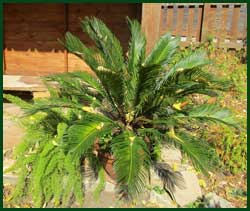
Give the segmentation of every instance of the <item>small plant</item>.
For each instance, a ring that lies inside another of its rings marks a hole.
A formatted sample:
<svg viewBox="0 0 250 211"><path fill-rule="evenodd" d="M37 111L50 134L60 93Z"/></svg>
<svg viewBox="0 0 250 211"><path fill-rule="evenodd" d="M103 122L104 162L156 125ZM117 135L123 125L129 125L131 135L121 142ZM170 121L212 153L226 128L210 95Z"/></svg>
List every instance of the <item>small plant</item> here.
<svg viewBox="0 0 250 211"><path fill-rule="evenodd" d="M231 172L232 174L236 174L242 172L246 170L247 162L247 142L246 135L245 133L241 131L237 131L237 133L233 132L233 131L226 127L221 126L216 128L212 127L207 131L203 134L203 138L207 138L211 145L213 145L216 149L216 151L221 161L221 167L222 167L226 168L223 170L227 170Z"/></svg>
<svg viewBox="0 0 250 211"><path fill-rule="evenodd" d="M241 189L233 189L230 191L230 195L234 196L235 197L247 197L247 192L245 190Z"/></svg>
<svg viewBox="0 0 250 211"><path fill-rule="evenodd" d="M194 202L191 203L186 206L186 208L205 208L205 202L201 199L203 198L200 198L198 199Z"/></svg>
<svg viewBox="0 0 250 211"><path fill-rule="evenodd" d="M162 188L158 186L154 186L153 189L157 194L164 194L165 192L164 188Z"/></svg>
<svg viewBox="0 0 250 211"><path fill-rule="evenodd" d="M23 142L16 150L17 161L11 169L19 172L19 181L12 197L13 200L25 196L31 196L36 207L45 206L49 203L59 206L67 206L75 200L82 203L84 196L84 186L83 179L86 172L84 166L89 165L97 177L100 176L100 183L94 193L98 195L105 185L104 170L116 181L119 196L128 199L132 199L140 194L145 188L152 168L163 181L163 188L173 193L176 187L184 187L182 175L167 164L159 162L161 144L165 143L180 148L191 160L194 166L206 174L216 166L216 152L206 141L197 138L192 125L197 124L220 123L231 126L236 125L229 110L214 104L205 104L195 105L183 101L193 93L213 96L217 96L217 90L225 91L229 88L229 83L203 70L202 67L210 63L204 51L198 50L176 61L178 57L179 38L172 39L170 34L163 35L155 45L147 57L145 52L146 40L139 23L135 20L127 19L131 34L127 56L124 57L122 48L118 40L100 19L87 17L80 23L83 29L95 43L95 47L87 47L75 36L67 31L64 44L67 49L85 61L93 71L93 74L82 72L65 73L47 77L46 80L51 96L47 98L34 100L32 104L27 103L16 97L9 95L3 96L8 100L21 106L27 114L22 121L26 129L26 135Z"/></svg>
<svg viewBox="0 0 250 211"><path fill-rule="evenodd" d="M225 95L221 95L217 97L217 101L220 105L230 107L237 117L238 126L243 130L232 131L230 128L222 126L210 127L203 131L206 135L203 137L208 140L215 147L220 159L226 170L234 174L242 172L246 170L247 158L247 142L246 127L247 129L246 120L246 110L247 104L246 100L247 90L247 70L246 65L241 63L240 59L234 54L238 52L228 52L225 54L221 53L219 58L217 58L216 65L217 67L210 70L215 73L219 73L226 78L232 82L232 85L229 92L225 93Z"/></svg>

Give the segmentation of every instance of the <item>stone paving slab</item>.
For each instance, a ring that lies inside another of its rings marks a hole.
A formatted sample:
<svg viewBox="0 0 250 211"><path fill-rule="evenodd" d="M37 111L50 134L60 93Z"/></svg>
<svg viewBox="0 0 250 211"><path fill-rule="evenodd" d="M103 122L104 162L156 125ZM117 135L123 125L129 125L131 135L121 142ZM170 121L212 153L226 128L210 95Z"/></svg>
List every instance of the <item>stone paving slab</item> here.
<svg viewBox="0 0 250 211"><path fill-rule="evenodd" d="M21 116L23 114L22 113L21 109L17 106L13 104L9 103L4 103L3 106L3 149L7 149L15 147L21 141L23 134L23 129L19 126L17 122L15 122L12 118L17 116Z"/></svg>

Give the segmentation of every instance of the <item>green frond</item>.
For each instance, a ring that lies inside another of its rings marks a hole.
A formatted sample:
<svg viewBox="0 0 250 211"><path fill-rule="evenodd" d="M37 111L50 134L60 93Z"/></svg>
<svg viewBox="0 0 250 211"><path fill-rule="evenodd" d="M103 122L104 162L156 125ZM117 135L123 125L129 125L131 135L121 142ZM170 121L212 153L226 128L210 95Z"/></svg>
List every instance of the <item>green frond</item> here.
<svg viewBox="0 0 250 211"><path fill-rule="evenodd" d="M3 94L3 98L18 106L23 109L28 109L32 107L33 106L29 103L28 103L20 98L16 96L14 96L10 94Z"/></svg>
<svg viewBox="0 0 250 211"><path fill-rule="evenodd" d="M131 34L131 39L129 43L129 48L128 53L129 51L128 58L128 66L132 68L128 70L130 71L128 72L134 72L133 68L139 64L144 60L145 56L145 50L146 52L145 46L146 42L145 35L142 31L140 25L138 21L136 20L131 21L128 17L127 19L128 24Z"/></svg>
<svg viewBox="0 0 250 211"><path fill-rule="evenodd" d="M71 73L72 76L74 80L80 79L81 80L85 83L91 88L95 90L99 93L104 97L105 97L105 91L104 91L100 81L97 79L99 78L97 78L90 74L91 73L80 71L82 72L79 72L75 71Z"/></svg>
<svg viewBox="0 0 250 211"><path fill-rule="evenodd" d="M86 76L87 83L84 81L82 81L80 76L77 77L73 75L75 74L69 73L66 73L62 74L57 74L46 78L47 81L51 81L56 84L57 93L60 95L60 98L67 98L72 99L72 101L82 102L82 100L85 104L88 103L90 104L94 102L96 104L100 105L103 98L104 92L104 90L102 90L101 86L98 82L93 79L91 79L89 74L85 73L81 74L80 72L79 75ZM59 98L59 96L58 97L54 96L52 97L55 98Z"/></svg>
<svg viewBox="0 0 250 211"><path fill-rule="evenodd" d="M145 107L154 107L157 103L150 105L154 98L154 102L158 101L161 96L156 93L157 89L156 89L160 74L165 71L164 70L163 66L167 64L172 62L171 59L175 53L178 46L179 39L177 38L172 39L170 34L164 34L159 40L156 44L151 52L142 65L139 76L139 82L137 95L136 108L136 113L138 114L145 110L149 110Z"/></svg>
<svg viewBox="0 0 250 211"><path fill-rule="evenodd" d="M67 137L64 141L63 144L63 148L68 152L74 156L78 158L82 155L84 155L93 145L97 138L104 134L109 133L111 134L111 132L113 128L113 124L112 124L108 122L103 122L97 121L94 119L85 119L79 124L77 124L70 126L67 132Z"/></svg>
<svg viewBox="0 0 250 211"><path fill-rule="evenodd" d="M128 52L127 65L125 69L124 67L123 73L124 79L123 83L124 95L124 101L126 109L128 113L133 111L137 95L138 95L139 73L141 67L141 63L143 62L145 55L145 47L146 43L145 36L142 32L141 29L139 22L135 20L131 21L128 17L127 20L131 33L131 39L129 43L129 48Z"/></svg>
<svg viewBox="0 0 250 211"><path fill-rule="evenodd" d="M205 51L198 50L194 52L186 57L182 59L171 67L170 69L162 73L162 74L158 80L157 89L161 89L160 88L163 84L167 84L169 79L171 82L171 80L174 76L180 72L191 69L201 67L210 63L205 52Z"/></svg>
<svg viewBox="0 0 250 211"><path fill-rule="evenodd" d="M24 197L27 192L26 187L27 189L26 183L27 175L29 175L28 169L26 168L25 170L24 166L22 166L23 171L22 171L18 174L18 178L17 183L14 190L11 194L10 199L11 200L15 202L21 201L22 197ZM19 168L21 167L20 165Z"/></svg>
<svg viewBox="0 0 250 211"><path fill-rule="evenodd" d="M157 137L161 140L163 140L163 139L165 135L160 132L160 131L154 128L140 128L142 129L138 129L138 131L141 137L142 136L148 135ZM150 122L151 124L151 121Z"/></svg>
<svg viewBox="0 0 250 211"><path fill-rule="evenodd" d="M159 74L162 70L161 66L157 65L155 65L153 66L141 67L139 74L139 81L136 98L136 103L135 101L136 109L135 107L136 113L137 115L142 114L145 109L145 108L147 105L152 103L152 97L154 100L157 96L156 90L155 90L157 78L158 78Z"/></svg>
<svg viewBox="0 0 250 211"><path fill-rule="evenodd" d="M175 118L180 119L190 119L190 120L194 119L202 121L210 121L215 122L222 123L226 125L236 127L237 129L237 124L232 115L231 111L225 108L219 107L218 105L212 104L202 104L204 105L195 106L189 109L184 110L184 111L187 115L182 114L184 113L179 113L175 115Z"/></svg>
<svg viewBox="0 0 250 211"><path fill-rule="evenodd" d="M104 190L106 182L105 172L106 171L102 168L101 167L98 173L98 176L99 182L97 186L95 188L93 194L95 200L99 200L101 192Z"/></svg>
<svg viewBox="0 0 250 211"><path fill-rule="evenodd" d="M82 206L84 201L84 193L83 178L83 174L81 173L83 170L79 159L76 159L76 157L74 154L68 153L65 157L64 161L63 166L66 171L68 175L67 179L66 177L65 188L65 192L62 197L64 199L68 199L62 202L67 203L71 196L74 195L76 201Z"/></svg>
<svg viewBox="0 0 250 211"><path fill-rule="evenodd" d="M104 86L107 91L107 97L106 97L112 105L115 111L116 110L117 110L119 105L119 107L122 107L123 98L122 83L122 79L119 75L119 74L109 71L98 71L97 75L102 82L103 88Z"/></svg>
<svg viewBox="0 0 250 211"><path fill-rule="evenodd" d="M170 140L171 141L181 148L181 149L191 160L193 164L197 169L201 171L206 175L208 175L208 171L213 170L215 169L218 164L218 158L215 151L212 147L210 147L207 141L202 140L198 140L194 137L187 133L181 131L175 134L174 129L170 129L170 130L167 134Z"/></svg>
<svg viewBox="0 0 250 211"><path fill-rule="evenodd" d="M123 101L123 94L122 89L118 89L116 88L122 85L122 70L124 66L124 61L122 49L120 43L113 33L112 33L102 21L96 18L90 18L86 17L81 23L83 29L90 37L95 43L99 51L98 57L96 57L98 62L98 66L94 70L96 73L107 93L107 98L117 111L117 104L121 106Z"/></svg>
<svg viewBox="0 0 250 211"><path fill-rule="evenodd" d="M120 89L118 89L109 86L109 82L112 80L106 80L107 78L103 72L103 69L109 69L109 67L104 66L107 65L102 63L106 61L107 60L103 59L100 60L100 52L95 51L92 49L86 47L80 40L80 39L71 34L72 33L67 32L65 36L65 46L68 50L76 55L80 56L91 68L96 74L99 79L100 79L101 83L105 90L106 91L108 100L111 102L114 107L115 107L115 103L113 101L114 93ZM101 23L97 21L97 22L92 19L86 19L86 22L85 22L87 29L89 24L95 24ZM115 79L119 77L119 75L115 75ZM121 68L121 65L118 67ZM109 79L111 78L113 77L109 77ZM118 94L116 94L117 98Z"/></svg>
<svg viewBox="0 0 250 211"><path fill-rule="evenodd" d="M64 45L67 49L67 50L84 60L92 70L94 70L99 66L97 61L95 57L96 53L93 49L88 48L82 43L80 39L69 32L68 31L65 35L65 41Z"/></svg>
<svg viewBox="0 0 250 211"><path fill-rule="evenodd" d="M179 46L179 38L172 38L171 34L167 33L160 37L160 38L146 59L143 65L143 66L162 65L160 66L165 65L172 61L171 60L172 56L174 55L176 51Z"/></svg>
<svg viewBox="0 0 250 211"><path fill-rule="evenodd" d="M231 86L231 82L215 76L205 71L204 71L200 68L195 68L191 69L187 69L182 71L178 73L176 73L175 77L170 81L166 85L165 91L169 92L168 93L172 92L172 93L177 95L184 96L188 94L196 93L202 93L202 90L207 90L208 93L211 92L215 93L216 90L224 91L228 90Z"/></svg>
<svg viewBox="0 0 250 211"><path fill-rule="evenodd" d="M53 153L48 153L51 151L52 151L55 146L51 143L45 145L44 149L40 152L35 165L33 166L32 179L32 187L31 191L33 192L32 197L34 203L36 207L40 207L42 206L43 198L43 194L42 179L44 175L45 174L43 174L49 162L53 155ZM46 159L43 158L47 157L46 158Z"/></svg>
<svg viewBox="0 0 250 211"><path fill-rule="evenodd" d="M133 133L129 131L124 131L123 133L113 139L112 140L112 151L114 155L115 159L114 165L114 169L116 173L116 180L119 186L119 190L123 197L127 198L136 197L145 188L144 183L148 177L148 173L150 161L149 153L146 144L142 138L138 137Z"/></svg>
<svg viewBox="0 0 250 211"><path fill-rule="evenodd" d="M46 76L45 80L50 81L52 81L58 83L56 84L59 89L65 89L65 87L71 88L74 93L75 90L79 92L84 91L86 91L87 94L92 93L92 95L96 95L99 94L103 96L104 96L104 90L100 82L97 77L94 76L87 72L79 71L75 71L77 72L67 73L55 74L50 76Z"/></svg>
<svg viewBox="0 0 250 211"><path fill-rule="evenodd" d="M120 72L124 64L124 61L122 49L119 41L115 36L107 27L101 20L94 17L88 18L90 17L85 17L81 24L82 27L84 32L86 32L95 43L100 52L102 57L105 62L105 68L109 69L113 72Z"/></svg>

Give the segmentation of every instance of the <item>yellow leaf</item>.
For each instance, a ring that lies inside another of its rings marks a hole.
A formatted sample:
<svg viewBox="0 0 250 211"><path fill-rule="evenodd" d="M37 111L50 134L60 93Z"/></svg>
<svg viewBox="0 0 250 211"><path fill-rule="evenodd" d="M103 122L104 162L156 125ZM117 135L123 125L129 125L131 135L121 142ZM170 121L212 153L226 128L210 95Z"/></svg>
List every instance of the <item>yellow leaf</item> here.
<svg viewBox="0 0 250 211"><path fill-rule="evenodd" d="M55 141L53 139L52 143L54 146L58 146L59 144Z"/></svg>
<svg viewBox="0 0 250 211"><path fill-rule="evenodd" d="M176 103L172 105L174 106L173 107L177 110L181 110L181 107L182 103Z"/></svg>
<svg viewBox="0 0 250 211"><path fill-rule="evenodd" d="M135 138L135 136L131 137L129 137L130 141L133 142Z"/></svg>
<svg viewBox="0 0 250 211"><path fill-rule="evenodd" d="M178 165L175 163L174 162L172 166L173 170L173 171L177 171L178 169Z"/></svg>
<svg viewBox="0 0 250 211"><path fill-rule="evenodd" d="M104 124L105 123L101 122L100 125L97 126L96 129L99 130L103 128Z"/></svg>
<svg viewBox="0 0 250 211"><path fill-rule="evenodd" d="M94 113L96 113L94 109L92 107L84 106L83 105L82 110L83 110L87 112Z"/></svg>
<svg viewBox="0 0 250 211"><path fill-rule="evenodd" d="M125 117L127 121L127 122L131 122L133 119L134 115L134 111L132 111L128 113L125 115Z"/></svg>
<svg viewBox="0 0 250 211"><path fill-rule="evenodd" d="M199 180L199 185L204 188L206 188L207 185L206 182L202 179Z"/></svg>

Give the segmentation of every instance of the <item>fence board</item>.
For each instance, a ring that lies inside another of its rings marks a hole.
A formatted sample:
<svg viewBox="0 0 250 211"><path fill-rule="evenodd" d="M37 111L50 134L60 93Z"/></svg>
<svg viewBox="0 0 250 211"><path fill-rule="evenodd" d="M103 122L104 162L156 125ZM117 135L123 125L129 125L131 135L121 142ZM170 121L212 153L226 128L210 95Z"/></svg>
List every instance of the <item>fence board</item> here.
<svg viewBox="0 0 250 211"><path fill-rule="evenodd" d="M152 49L156 41L159 37L160 30L160 26L159 24L161 19L160 14L161 4L148 3L144 3L146 4L143 4L142 15L142 27L145 33L147 41L147 49L146 47L147 54L151 48Z"/></svg>
<svg viewBox="0 0 250 211"><path fill-rule="evenodd" d="M39 76L46 75L54 73L59 73L64 72L64 53L62 52L50 52L28 51L23 51L5 50L6 73L6 74L11 75L24 75Z"/></svg>
<svg viewBox="0 0 250 211"><path fill-rule="evenodd" d="M21 4L5 4L4 11L4 44L5 48L4 52L5 60L5 73L11 75L34 75L38 76L42 75L46 75L54 73L65 72L63 46L57 42L57 39L63 37L64 31L64 8L64 4Z"/></svg>
<svg viewBox="0 0 250 211"><path fill-rule="evenodd" d="M193 3L185 4L174 4L169 3L165 4L161 4L161 8L160 35L169 32L174 36L181 36L181 45L184 46L190 45L190 42L198 42L205 41L209 37L214 37L213 40L216 46L219 47L234 48L238 49L244 47L244 43L246 38L246 4L231 4L225 3L221 4L207 4L209 3L201 4L191 4Z"/></svg>
<svg viewBox="0 0 250 211"><path fill-rule="evenodd" d="M126 21L126 15L133 19L137 17L140 9L137 4L90 4L21 4L5 4L4 7L4 68L4 73L12 75L34 75L36 76L76 70L89 70L89 67L81 60L75 56L67 52L57 39L63 39L65 32L70 31L81 38L86 45L93 45L87 35L83 33L80 24L80 18L87 16L95 16L101 18L111 29L121 42L122 46L124 47L125 51L130 37L130 33Z"/></svg>

